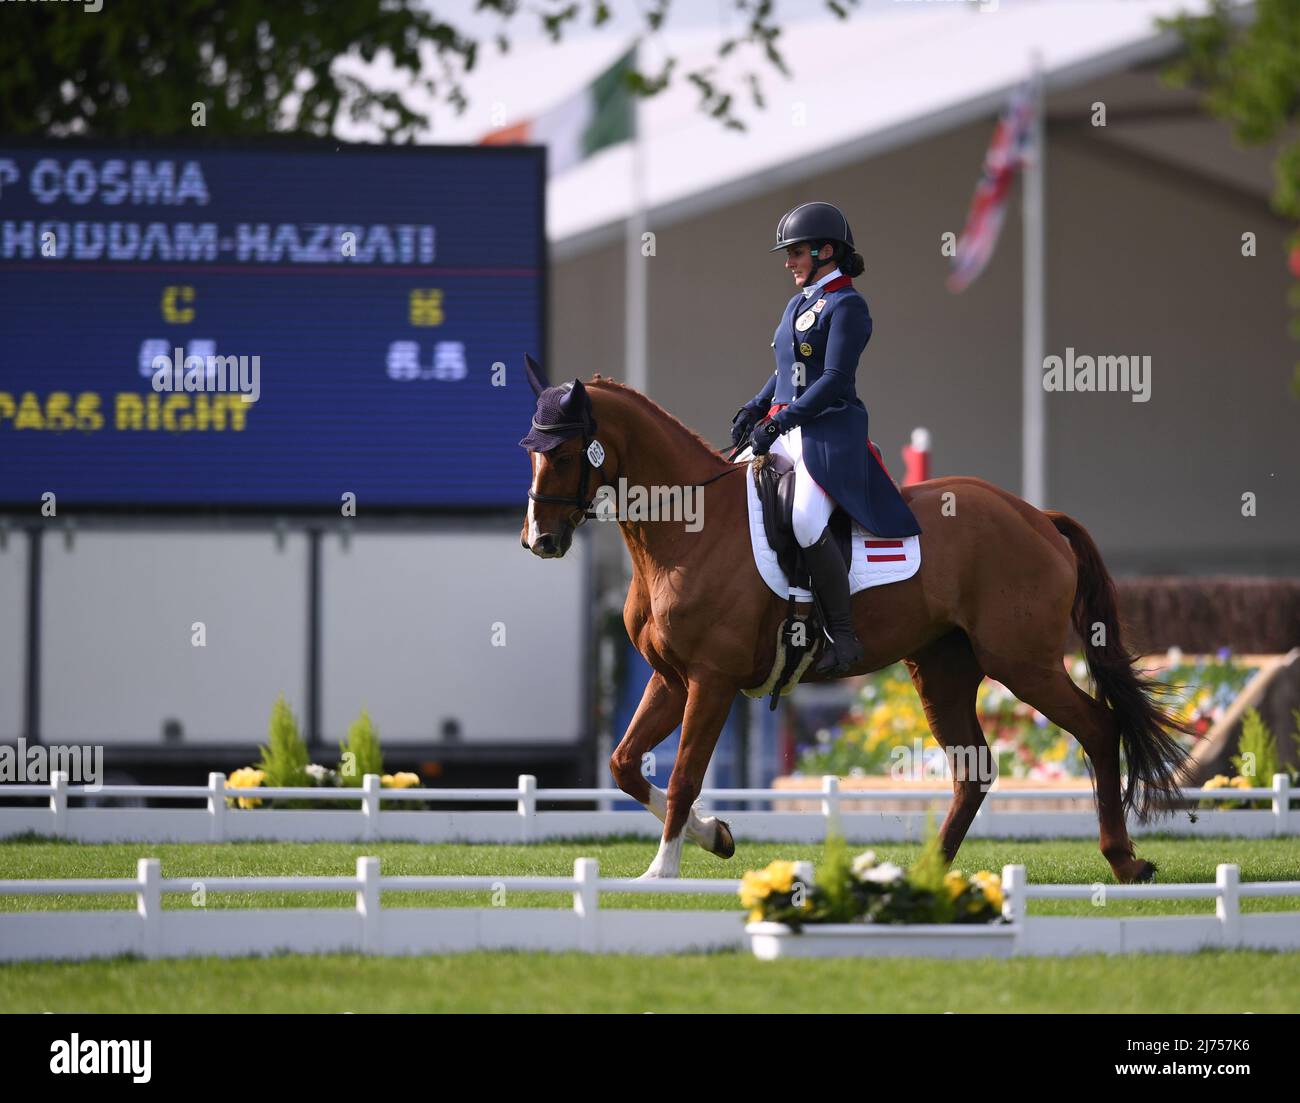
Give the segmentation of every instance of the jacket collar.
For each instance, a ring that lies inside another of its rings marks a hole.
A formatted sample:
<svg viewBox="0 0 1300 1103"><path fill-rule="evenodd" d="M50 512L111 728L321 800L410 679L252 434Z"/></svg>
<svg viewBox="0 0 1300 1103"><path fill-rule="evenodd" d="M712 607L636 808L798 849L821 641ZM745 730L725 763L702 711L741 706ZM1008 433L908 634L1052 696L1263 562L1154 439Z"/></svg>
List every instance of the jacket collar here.
<svg viewBox="0 0 1300 1103"><path fill-rule="evenodd" d="M837 265L831 272L824 276L812 286L799 289L805 299L814 301L817 296L832 282L839 279L845 279Z"/></svg>

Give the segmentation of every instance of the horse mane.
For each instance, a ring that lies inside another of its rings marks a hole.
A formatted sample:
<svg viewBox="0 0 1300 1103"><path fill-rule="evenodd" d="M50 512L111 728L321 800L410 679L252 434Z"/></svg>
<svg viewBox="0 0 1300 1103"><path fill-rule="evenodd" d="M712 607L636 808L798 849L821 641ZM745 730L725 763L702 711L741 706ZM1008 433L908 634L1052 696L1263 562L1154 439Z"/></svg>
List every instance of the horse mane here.
<svg viewBox="0 0 1300 1103"><path fill-rule="evenodd" d="M612 393L624 396L665 421L673 431L683 436L724 466L727 462L712 445L672 414L646 395L632 387L596 373L587 385L608 390Z"/></svg>

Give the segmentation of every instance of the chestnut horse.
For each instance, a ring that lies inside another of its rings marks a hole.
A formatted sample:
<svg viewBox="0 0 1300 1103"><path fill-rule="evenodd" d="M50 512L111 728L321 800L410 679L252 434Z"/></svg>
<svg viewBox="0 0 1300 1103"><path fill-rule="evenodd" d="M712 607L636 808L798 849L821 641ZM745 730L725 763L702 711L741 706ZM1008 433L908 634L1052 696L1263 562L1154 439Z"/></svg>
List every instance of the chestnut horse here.
<svg viewBox="0 0 1300 1103"><path fill-rule="evenodd" d="M1141 677L1122 642L1114 586L1091 537L1079 523L1062 513L1039 510L1014 495L976 478L949 476L906 487L902 492L921 526L921 565L912 578L859 592L852 601L855 625L866 654L846 678L905 661L935 738L953 761L953 799L940 833L945 856L953 861L992 777L978 778L965 765L990 753L976 712L976 691L989 675L1079 740L1092 766L1102 852L1120 883L1153 879L1155 866L1135 856L1125 822L1130 809L1143 821L1176 794L1184 752L1170 732L1185 730L1156 703L1157 686ZM728 825L694 810L708 763L738 690L763 685L770 672L787 603L764 584L753 561L747 517L746 464L734 464L653 401L631 388L596 375L587 387L576 379L565 385L561 444L531 453L532 483L521 543L541 558L563 556L601 483L646 488L701 487L703 523L619 519L634 571L623 614L628 635L654 671L628 729L609 764L619 787L663 821L662 842L645 877L677 877L684 836L724 859L736 850ZM642 776L642 757L682 724L681 742L666 793ZM1081 637L1097 697L1080 690L1062 664L1072 628ZM538 395L549 385L530 358L527 373ZM1121 795L1121 748L1129 776Z"/></svg>

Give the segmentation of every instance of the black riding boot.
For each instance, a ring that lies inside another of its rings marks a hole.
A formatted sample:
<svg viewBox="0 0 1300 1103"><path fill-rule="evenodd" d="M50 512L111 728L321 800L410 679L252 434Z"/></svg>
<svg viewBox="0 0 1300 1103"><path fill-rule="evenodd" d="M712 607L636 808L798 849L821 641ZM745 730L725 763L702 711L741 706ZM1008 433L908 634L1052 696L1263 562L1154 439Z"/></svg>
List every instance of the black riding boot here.
<svg viewBox="0 0 1300 1103"><path fill-rule="evenodd" d="M854 630L851 614L848 569L828 526L815 543L802 549L811 577L813 588L820 602L833 643L827 643L813 669L813 674L843 674L863 657L863 649Z"/></svg>

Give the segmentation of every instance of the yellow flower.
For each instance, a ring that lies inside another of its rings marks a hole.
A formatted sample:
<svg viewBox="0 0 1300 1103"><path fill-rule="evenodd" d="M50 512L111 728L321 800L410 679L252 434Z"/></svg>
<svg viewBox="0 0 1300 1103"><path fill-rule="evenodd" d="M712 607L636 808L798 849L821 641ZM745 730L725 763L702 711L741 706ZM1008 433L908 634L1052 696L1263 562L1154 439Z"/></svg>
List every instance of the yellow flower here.
<svg viewBox="0 0 1300 1103"><path fill-rule="evenodd" d="M1234 777L1229 781L1229 786L1241 789L1249 789L1254 788L1253 780L1239 775Z"/></svg>
<svg viewBox="0 0 1300 1103"><path fill-rule="evenodd" d="M951 870L945 875L944 884L948 891L950 900L954 900L964 892L967 886L966 880L962 873L958 870Z"/></svg>
<svg viewBox="0 0 1300 1103"><path fill-rule="evenodd" d="M890 727L886 726L874 727L867 739L866 748L869 751L875 751L882 745L893 740L895 734Z"/></svg>
<svg viewBox="0 0 1300 1103"><path fill-rule="evenodd" d="M1229 779L1224 775L1217 775L1203 783L1202 788L1207 789L1215 789L1225 787L1229 785Z"/></svg>
<svg viewBox="0 0 1300 1103"><path fill-rule="evenodd" d="M253 767L245 767L233 772L226 781L227 788L256 788L262 785L266 776L264 771ZM259 798L252 798L238 797L237 801L238 807L247 809L261 806L262 802Z"/></svg>
<svg viewBox="0 0 1300 1103"><path fill-rule="evenodd" d="M759 871L750 870L744 874L739 892L742 906L749 908L755 908L771 894L772 887L767 870Z"/></svg>
<svg viewBox="0 0 1300 1103"><path fill-rule="evenodd" d="M409 772L400 772L394 775L384 774L381 778L381 787L400 789L419 787L420 779L417 774Z"/></svg>
<svg viewBox="0 0 1300 1103"><path fill-rule="evenodd" d="M794 863L790 861L784 861L776 860L769 864L766 871L770 885L775 891L784 893L792 890L794 879Z"/></svg>
<svg viewBox="0 0 1300 1103"><path fill-rule="evenodd" d="M997 910L1001 910L1003 903L1003 894L1000 877L987 870L976 872L970 880L979 887L991 906Z"/></svg>
<svg viewBox="0 0 1300 1103"><path fill-rule="evenodd" d="M762 922L764 917L761 907L755 907L748 913L748 922Z"/></svg>

